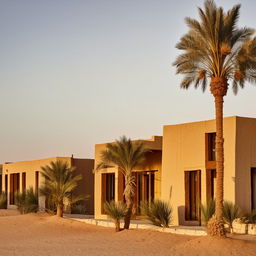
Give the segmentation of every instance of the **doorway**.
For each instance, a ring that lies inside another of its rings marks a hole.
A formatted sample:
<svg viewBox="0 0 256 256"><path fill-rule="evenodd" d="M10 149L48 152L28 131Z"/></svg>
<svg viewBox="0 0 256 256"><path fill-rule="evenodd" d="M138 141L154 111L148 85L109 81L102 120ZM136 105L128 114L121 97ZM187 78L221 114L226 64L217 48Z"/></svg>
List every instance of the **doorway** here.
<svg viewBox="0 0 256 256"><path fill-rule="evenodd" d="M200 212L201 192L201 171L199 170L194 170L190 171L185 171L185 220L188 221L200 221L201 214Z"/></svg>

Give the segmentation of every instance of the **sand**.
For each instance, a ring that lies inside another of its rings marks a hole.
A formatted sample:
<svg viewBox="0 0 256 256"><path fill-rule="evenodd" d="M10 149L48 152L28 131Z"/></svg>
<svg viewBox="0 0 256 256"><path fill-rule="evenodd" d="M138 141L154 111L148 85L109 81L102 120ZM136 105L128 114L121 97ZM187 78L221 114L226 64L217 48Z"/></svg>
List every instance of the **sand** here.
<svg viewBox="0 0 256 256"><path fill-rule="evenodd" d="M132 255L169 255L173 256L180 255L216 256L221 255L244 256L256 255L256 242L243 241L232 239L215 239L208 237L195 237L163 233L145 230L127 230L115 233L113 229L109 228L100 227L66 219L59 218L45 214L32 214L20 215L15 211L0 210L0 256L10 255L29 256L52 255L57 256L72 255L76 256L83 255L102 255L117 255L121 256Z"/></svg>

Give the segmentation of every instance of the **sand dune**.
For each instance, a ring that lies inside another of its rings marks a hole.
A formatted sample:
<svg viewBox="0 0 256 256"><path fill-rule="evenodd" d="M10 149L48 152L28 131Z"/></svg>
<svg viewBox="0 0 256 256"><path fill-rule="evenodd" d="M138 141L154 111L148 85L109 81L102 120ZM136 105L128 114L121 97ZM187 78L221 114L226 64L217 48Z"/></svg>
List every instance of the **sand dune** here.
<svg viewBox="0 0 256 256"><path fill-rule="evenodd" d="M256 242L241 241L232 239L227 239L223 240L206 237L194 237L178 235L142 230L132 230L115 233L113 229L94 226L66 219L62 219L44 214L37 214L17 215L16 211L8 211L0 210L0 256L29 255L53 255L57 256L72 255L102 255L118 255L122 256L129 255L170 255L174 256L179 255L204 255L208 256L225 255L244 255L248 256L252 255L256 255Z"/></svg>

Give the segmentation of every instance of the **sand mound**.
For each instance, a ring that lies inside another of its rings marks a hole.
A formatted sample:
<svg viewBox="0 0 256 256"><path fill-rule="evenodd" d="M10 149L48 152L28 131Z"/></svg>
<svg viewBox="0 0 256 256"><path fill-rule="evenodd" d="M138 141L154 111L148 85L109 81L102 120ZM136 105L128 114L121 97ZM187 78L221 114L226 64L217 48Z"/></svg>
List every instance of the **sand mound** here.
<svg viewBox="0 0 256 256"><path fill-rule="evenodd" d="M193 256L197 255L212 256L221 255L225 256L230 255L234 256L247 255L256 255L256 242L248 242L231 239L215 239L208 237L196 237L177 235L146 230L127 230L117 233L111 228L107 228L90 225L75 221L60 218L46 214L32 214L9 216L11 212L3 214L0 210L1 215L0 220L0 255L6 256L13 255L39 256L44 255L67 256L71 255L114 256L145 255L149 256L158 255L168 255L175 256L186 255Z"/></svg>
<svg viewBox="0 0 256 256"><path fill-rule="evenodd" d="M256 256L256 243L251 241L245 241L228 238L220 239L222 238L215 238L207 236L208 237L202 237L188 241L182 244L178 245L173 248L173 255L183 255L186 253L187 255L210 256L224 255L251 256Z"/></svg>

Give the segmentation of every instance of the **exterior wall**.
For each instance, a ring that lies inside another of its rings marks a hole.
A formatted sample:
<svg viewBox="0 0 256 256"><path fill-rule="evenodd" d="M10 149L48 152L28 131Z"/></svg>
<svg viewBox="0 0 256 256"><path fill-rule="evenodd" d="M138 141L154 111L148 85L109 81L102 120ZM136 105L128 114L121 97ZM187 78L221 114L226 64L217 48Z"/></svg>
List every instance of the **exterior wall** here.
<svg viewBox="0 0 256 256"><path fill-rule="evenodd" d="M216 130L215 125L215 120L206 121L174 125L164 126L163 133L163 148L162 171L162 183L161 198L165 200L170 200L174 210L173 215L173 225L199 225L198 221L189 222L185 221L185 196L184 175L184 171L193 170L201 170L201 199L202 203L206 203L206 188L205 145L205 134L217 131ZM235 185L233 179L235 175L235 141L236 131L235 127L236 121L236 117L224 118L225 156L225 171L224 182L225 188L224 195L225 199L233 201L235 200Z"/></svg>
<svg viewBox="0 0 256 256"><path fill-rule="evenodd" d="M241 208L245 212L251 211L251 168L256 167L256 119L250 118L237 117L236 121L237 125L236 136L237 137L236 144L236 170L235 181L236 187L235 196L236 202Z"/></svg>
<svg viewBox="0 0 256 256"><path fill-rule="evenodd" d="M19 190L22 191L22 173L25 172L26 174L26 189L32 187L35 191L36 182L35 175L36 171L39 171L39 188L43 184L44 180L40 172L42 167L48 165L53 161L60 160L67 162L71 167L71 165L76 166L77 163L77 173L83 174L83 178L78 187L74 193L78 193L78 191L93 192L92 186L94 185L93 176L91 173L93 166L94 161L90 159L74 159L70 157L54 157L50 158L38 160L9 163L3 164L2 173L2 187L3 191L6 191L5 182L5 175L8 174L8 189L7 193L8 197L8 203L7 208L16 208L16 205L9 205L10 199L10 174L16 173L20 173L20 179ZM45 209L45 199L42 195L39 198L39 208ZM93 203L93 194L87 203L89 205L90 213L92 213L93 209L92 205ZM88 189L80 186L86 186L88 183Z"/></svg>
<svg viewBox="0 0 256 256"><path fill-rule="evenodd" d="M90 196L90 198L84 202L86 211L86 214L94 214L94 176L93 172L94 166L94 160L90 159L73 159L72 161L72 165L76 167L75 175L82 175L82 179L78 183L78 187L74 190L74 195L81 195L81 194Z"/></svg>
<svg viewBox="0 0 256 256"><path fill-rule="evenodd" d="M161 153L162 145L162 136L155 136L148 140L143 140L147 148L151 149L153 151L147 154L145 162L141 165L136 167L134 171L153 170L158 170L155 177L155 198L159 198L161 191L161 169L162 151ZM102 214L102 197L101 199L102 191L102 173L115 173L115 200L118 201L118 185L119 175L123 176L121 172L119 172L117 166L112 168L108 168L101 170L95 172L95 187L94 185L95 191L95 219L105 219L108 217L104 214ZM95 146L95 168L99 162L100 164L101 158L101 152L106 149L106 144L99 144Z"/></svg>

